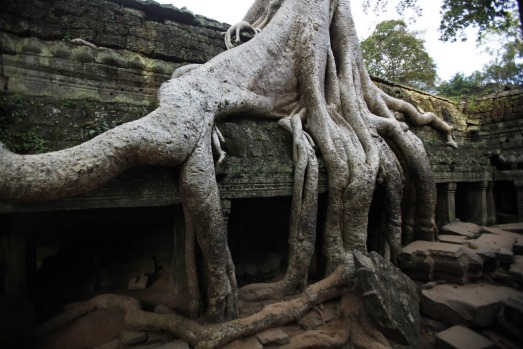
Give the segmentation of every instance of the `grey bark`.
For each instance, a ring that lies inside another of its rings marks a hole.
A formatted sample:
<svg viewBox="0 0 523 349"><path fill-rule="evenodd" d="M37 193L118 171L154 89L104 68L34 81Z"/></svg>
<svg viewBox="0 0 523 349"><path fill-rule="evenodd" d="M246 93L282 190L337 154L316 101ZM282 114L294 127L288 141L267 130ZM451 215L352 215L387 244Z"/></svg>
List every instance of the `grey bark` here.
<svg viewBox="0 0 523 349"><path fill-rule="evenodd" d="M181 192L187 229L186 246L189 290L194 297L191 308L194 316L201 312L200 292L194 259L195 248L200 248L209 275L205 314L217 321L235 318L237 310L237 291L233 262L228 249L226 229L222 216L212 157L214 119L233 114L242 114L278 120L290 116L290 122L281 121L292 133L295 150L296 185L292 211L290 263L283 283L250 286L240 294L251 299L290 295L304 287L315 238L316 227L317 165L312 143L316 144L324 160L328 176L328 215L323 231L323 253L329 274L339 266L353 268L353 250L366 251L368 215L375 187L379 184L379 173L384 171L391 204L386 232L392 257L397 254L400 237L403 242L416 238L435 239L435 182L422 143L406 126L395 119L391 110L403 110L415 124L427 124L447 134L449 145L454 146L451 127L434 115L423 115L411 106L383 94L372 82L364 66L348 0L260 0L255 2L244 19L256 29L257 35L248 42L223 53L204 64L183 69L162 85L158 93L159 107L150 114L136 121L120 126L76 147L43 155L16 155L0 147L0 200L18 202L56 199L92 190L128 168L139 165L172 166L181 165ZM393 191L393 187L403 182L404 175L407 185L403 191Z"/></svg>

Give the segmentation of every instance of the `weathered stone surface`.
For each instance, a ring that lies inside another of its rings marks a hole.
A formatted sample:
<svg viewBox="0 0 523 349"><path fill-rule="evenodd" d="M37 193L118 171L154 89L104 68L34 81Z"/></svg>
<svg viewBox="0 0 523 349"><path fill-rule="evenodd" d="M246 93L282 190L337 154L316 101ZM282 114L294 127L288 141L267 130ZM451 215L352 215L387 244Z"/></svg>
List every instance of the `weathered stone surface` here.
<svg viewBox="0 0 523 349"><path fill-rule="evenodd" d="M413 279L421 281L444 280L462 284L471 279L477 278L482 275L483 265L483 260L475 251L468 246L463 245L446 243L425 241L416 241L403 248L398 258L398 264L401 269Z"/></svg>
<svg viewBox="0 0 523 349"><path fill-rule="evenodd" d="M439 235L439 242L446 243L450 243L462 245L464 244L467 238L466 236L456 235Z"/></svg>
<svg viewBox="0 0 523 349"><path fill-rule="evenodd" d="M523 234L523 222L519 222L521 223L517 223L499 224L492 227L495 227L501 229L505 231L508 231L516 233Z"/></svg>
<svg viewBox="0 0 523 349"><path fill-rule="evenodd" d="M523 323L523 297L518 298L510 298L503 301L500 308L498 315L498 322L500 326L513 336L519 343L523 344L523 331L521 330L521 326Z"/></svg>
<svg viewBox="0 0 523 349"><path fill-rule="evenodd" d="M369 314L374 319L385 336L389 337L398 343L417 347L418 343L420 324L419 299L415 284L397 268L378 254L373 251L366 256L355 250L355 264L364 303Z"/></svg>
<svg viewBox="0 0 523 349"><path fill-rule="evenodd" d="M442 349L495 349L496 347L493 342L473 331L463 326L457 325L437 334L436 337L435 349Z"/></svg>
<svg viewBox="0 0 523 349"><path fill-rule="evenodd" d="M511 264L509 270L509 274L515 277L517 281L523 282L523 256L516 256L513 264Z"/></svg>
<svg viewBox="0 0 523 349"><path fill-rule="evenodd" d="M438 321L440 321L448 325L467 325L488 326L496 323L496 318L502 302L511 297L516 298L523 297L523 293L514 289L502 286L486 284L475 284L458 285L442 284L430 289L422 290L421 305L421 309L424 314Z"/></svg>
<svg viewBox="0 0 523 349"><path fill-rule="evenodd" d="M263 332L256 335L256 337L262 345L281 344L279 345L287 344L289 341L289 337L284 331L279 328L275 328L277 329L271 329Z"/></svg>
<svg viewBox="0 0 523 349"><path fill-rule="evenodd" d="M447 234L463 236L470 238L474 238L479 234L481 230L480 226L473 223L466 222L454 221L442 227L442 231Z"/></svg>
<svg viewBox="0 0 523 349"><path fill-rule="evenodd" d="M146 342L147 340L147 334L146 332L138 331L133 331L125 329L124 328L121 332L120 341L122 345L131 345Z"/></svg>
<svg viewBox="0 0 523 349"><path fill-rule="evenodd" d="M263 349L263 345L260 343L256 337L248 337L250 338L235 341L222 348L224 349Z"/></svg>

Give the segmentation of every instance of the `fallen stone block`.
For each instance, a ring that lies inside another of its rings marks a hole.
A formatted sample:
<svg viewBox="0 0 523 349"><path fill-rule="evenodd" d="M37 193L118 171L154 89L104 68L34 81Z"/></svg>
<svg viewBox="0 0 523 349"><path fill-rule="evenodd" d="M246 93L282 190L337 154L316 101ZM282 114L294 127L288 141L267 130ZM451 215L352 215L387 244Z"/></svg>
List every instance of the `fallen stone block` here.
<svg viewBox="0 0 523 349"><path fill-rule="evenodd" d="M447 243L424 241L416 241L403 248L398 258L398 265L408 276L416 280L425 282L436 280L443 280L463 284L472 279L480 277L483 271L483 258L473 250L463 245Z"/></svg>
<svg viewBox="0 0 523 349"><path fill-rule="evenodd" d="M509 274L514 277L517 281L522 282L523 282L523 256L515 256L514 263L510 265L509 270Z"/></svg>
<svg viewBox="0 0 523 349"><path fill-rule="evenodd" d="M423 314L433 319L444 323L449 326L461 324L467 326L473 325L483 327L494 325L497 321L497 315L503 301L510 298L516 298L523 297L523 293L512 288L502 286L487 284L477 284L455 285L445 284L443 285L438 285L430 289L422 290L421 303L421 310Z"/></svg>
<svg viewBox="0 0 523 349"><path fill-rule="evenodd" d="M250 338L239 340L233 341L233 342L223 347L222 349L263 349L263 345L260 343L256 337L248 337Z"/></svg>
<svg viewBox="0 0 523 349"><path fill-rule="evenodd" d="M496 347L493 342L477 333L463 326L457 325L437 334L435 342L435 348L438 349L495 349Z"/></svg>
<svg viewBox="0 0 523 349"><path fill-rule="evenodd" d="M480 226L473 223L457 221L454 221L442 227L442 232L446 234L462 236L469 238L474 238L480 234L481 228Z"/></svg>
<svg viewBox="0 0 523 349"><path fill-rule="evenodd" d="M446 235L439 235L438 240L439 238L439 242L445 243L449 243L461 245L465 244L467 238L466 236L456 235L448 235L444 234Z"/></svg>
<svg viewBox="0 0 523 349"><path fill-rule="evenodd" d="M483 228L483 234L476 239L469 241L476 249L483 251L488 251L489 249L496 253L496 256L500 263L509 264L513 262L514 258L513 247L517 240L517 238L514 233L509 232L505 232L499 229L493 228Z"/></svg>
<svg viewBox="0 0 523 349"><path fill-rule="evenodd" d="M503 230L508 231L515 233L523 234L523 222L518 222L520 223L512 223L495 225L492 227L495 227Z"/></svg>
<svg viewBox="0 0 523 349"><path fill-rule="evenodd" d="M289 342L289 337L284 331L279 328L274 328L276 329L271 329L260 333L256 335L257 338L261 344L265 346L266 345L277 344L281 345L286 344Z"/></svg>
<svg viewBox="0 0 523 349"><path fill-rule="evenodd" d="M420 325L419 298L416 285L396 267L375 252L366 255L354 250L354 261L364 304L368 314L376 323L381 332L387 337L402 345L408 345L412 347L418 347Z"/></svg>
<svg viewBox="0 0 523 349"><path fill-rule="evenodd" d="M523 319L523 297L519 298L511 298L503 301L500 308L498 315L498 322L501 327L513 336L514 339L523 345L523 333L522 329Z"/></svg>

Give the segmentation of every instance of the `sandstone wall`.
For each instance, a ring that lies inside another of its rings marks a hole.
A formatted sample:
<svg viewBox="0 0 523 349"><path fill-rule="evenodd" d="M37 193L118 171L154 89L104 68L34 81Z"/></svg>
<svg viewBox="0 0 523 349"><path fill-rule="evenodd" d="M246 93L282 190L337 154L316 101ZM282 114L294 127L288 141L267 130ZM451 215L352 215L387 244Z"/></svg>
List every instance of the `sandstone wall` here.
<svg viewBox="0 0 523 349"><path fill-rule="evenodd" d="M175 69L186 64L203 63L224 50L222 33L229 26L170 6L163 6L152 1L130 0L93 0L87 1L22 0L8 2L0 17L0 82L4 92L0 97L0 139L19 152L34 153L66 148L84 141L117 125L145 115L156 106L156 91ZM412 103L420 110L433 112L455 126L457 140L460 148L457 152L444 146L444 137L428 127L413 128L424 142L439 183L454 182L473 182L520 178L522 143L521 139L523 94L514 92L457 105L450 101L417 90L380 81L375 82L389 94ZM290 195L292 186L292 166L290 154L290 136L273 125L258 121L240 121L235 117L218 123L226 138L225 150L230 155L218 170L220 186L231 197L250 196Z"/></svg>

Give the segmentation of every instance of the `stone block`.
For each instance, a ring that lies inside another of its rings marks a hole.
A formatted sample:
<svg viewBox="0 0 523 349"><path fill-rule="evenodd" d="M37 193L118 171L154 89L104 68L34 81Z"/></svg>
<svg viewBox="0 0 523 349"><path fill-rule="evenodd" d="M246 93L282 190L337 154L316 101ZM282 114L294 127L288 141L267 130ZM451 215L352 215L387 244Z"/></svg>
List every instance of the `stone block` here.
<svg viewBox="0 0 523 349"><path fill-rule="evenodd" d="M223 349L263 349L263 345L260 343L256 337L248 337L250 338L239 340L237 340L223 347Z"/></svg>
<svg viewBox="0 0 523 349"><path fill-rule="evenodd" d="M423 241L416 241L403 248L398 258L398 264L403 271L412 278L419 281L445 280L462 284L473 278L477 278L482 275L483 267L483 260L480 256L476 254L474 249L464 245L437 242Z"/></svg>
<svg viewBox="0 0 523 349"><path fill-rule="evenodd" d="M457 221L454 221L442 227L442 232L452 235L464 236L470 238L475 238L479 234L481 230L480 226L473 223Z"/></svg>
<svg viewBox="0 0 523 349"><path fill-rule="evenodd" d="M382 333L387 337L403 345L418 346L420 326L419 300L416 285L397 268L378 254L374 252L365 255L355 250L354 260L363 300L366 309L371 318L375 321Z"/></svg>
<svg viewBox="0 0 523 349"><path fill-rule="evenodd" d="M446 243L456 244L461 245L465 244L467 238L466 236L456 235L448 235L444 234L446 235L439 235L439 242Z"/></svg>
<svg viewBox="0 0 523 349"><path fill-rule="evenodd" d="M421 307L422 313L433 319L444 323L450 326L459 324L464 325L473 325L485 327L496 323L497 315L503 301L512 297L513 298L523 297L523 293L514 289L502 286L486 284L477 284L455 285L445 284L443 285L438 285L430 289L422 290Z"/></svg>
<svg viewBox="0 0 523 349"><path fill-rule="evenodd" d="M514 223L500 224L493 226L502 230L520 234L523 234L523 222L518 222L520 223Z"/></svg>
<svg viewBox="0 0 523 349"><path fill-rule="evenodd" d="M523 333L521 330L521 326L523 322L523 297L518 298L511 298L507 299L502 302L501 307L498 314L498 322L501 327L506 331L512 335L519 343L523 344Z"/></svg>
<svg viewBox="0 0 523 349"><path fill-rule="evenodd" d="M477 333L463 326L457 325L437 334L436 336L435 347L437 349L495 349L496 347L493 342Z"/></svg>
<svg viewBox="0 0 523 349"><path fill-rule="evenodd" d="M514 263L510 265L509 270L509 274L517 279L518 281L523 282L523 256L515 256Z"/></svg>
<svg viewBox="0 0 523 349"><path fill-rule="evenodd" d="M271 329L260 333L256 335L257 338L261 344L265 346L266 345L277 344L281 345L286 344L289 342L289 337L284 331L279 328L274 328L276 329Z"/></svg>

